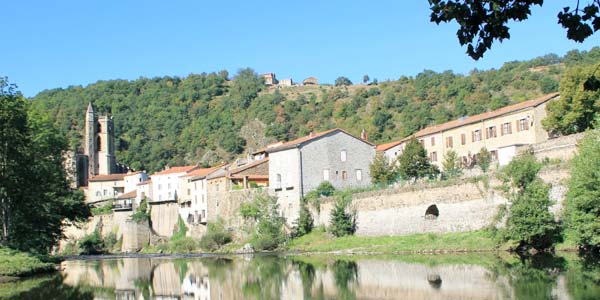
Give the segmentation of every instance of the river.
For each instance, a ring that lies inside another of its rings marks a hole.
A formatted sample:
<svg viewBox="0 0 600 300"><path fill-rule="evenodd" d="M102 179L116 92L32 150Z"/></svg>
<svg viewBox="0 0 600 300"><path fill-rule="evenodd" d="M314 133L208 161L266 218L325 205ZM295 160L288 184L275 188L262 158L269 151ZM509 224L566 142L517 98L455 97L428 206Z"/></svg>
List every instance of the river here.
<svg viewBox="0 0 600 300"><path fill-rule="evenodd" d="M60 273L0 285L0 298L41 300L64 299L172 300L299 299L480 299L600 299L600 267L597 260L584 260L572 255L546 256L533 259L521 259L516 256L488 254L456 254L450 255L345 256L321 255L299 256L267 255L187 258L156 257L91 260L73 260L62 262Z"/></svg>

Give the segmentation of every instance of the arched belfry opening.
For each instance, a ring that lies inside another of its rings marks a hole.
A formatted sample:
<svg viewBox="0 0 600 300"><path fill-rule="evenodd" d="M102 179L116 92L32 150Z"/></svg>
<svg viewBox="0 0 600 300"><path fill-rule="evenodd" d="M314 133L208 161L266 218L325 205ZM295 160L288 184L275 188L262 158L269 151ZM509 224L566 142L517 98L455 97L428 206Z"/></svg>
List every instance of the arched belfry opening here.
<svg viewBox="0 0 600 300"><path fill-rule="evenodd" d="M438 218L439 216L439 211L438 207L434 204L435 205L430 205L427 209L425 213L425 219L434 220Z"/></svg>

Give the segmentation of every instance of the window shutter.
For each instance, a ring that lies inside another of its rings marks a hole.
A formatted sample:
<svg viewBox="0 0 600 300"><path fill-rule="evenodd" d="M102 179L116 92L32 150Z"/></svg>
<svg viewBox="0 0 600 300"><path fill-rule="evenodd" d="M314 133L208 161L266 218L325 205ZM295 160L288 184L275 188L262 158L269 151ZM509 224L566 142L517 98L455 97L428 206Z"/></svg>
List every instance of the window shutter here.
<svg viewBox="0 0 600 300"><path fill-rule="evenodd" d="M494 125L493 129L493 133L494 137L497 137L497 129Z"/></svg>
<svg viewBox="0 0 600 300"><path fill-rule="evenodd" d="M524 122L524 130L529 130L529 124L528 120L525 119Z"/></svg>
<svg viewBox="0 0 600 300"><path fill-rule="evenodd" d="M486 128L485 132L487 133L485 135L486 139L489 139L489 128Z"/></svg>
<svg viewBox="0 0 600 300"><path fill-rule="evenodd" d="M512 134L512 123L508 122L510 123L506 123L508 124L508 134Z"/></svg>
<svg viewBox="0 0 600 300"><path fill-rule="evenodd" d="M475 137L474 139L475 135L475 133L476 132L472 131L472 141L473 143L475 141Z"/></svg>
<svg viewBox="0 0 600 300"><path fill-rule="evenodd" d="M517 132L520 132L519 120L516 121L516 126Z"/></svg>
<svg viewBox="0 0 600 300"><path fill-rule="evenodd" d="M504 136L505 134L504 127L506 126L502 125L501 130L501 136Z"/></svg>

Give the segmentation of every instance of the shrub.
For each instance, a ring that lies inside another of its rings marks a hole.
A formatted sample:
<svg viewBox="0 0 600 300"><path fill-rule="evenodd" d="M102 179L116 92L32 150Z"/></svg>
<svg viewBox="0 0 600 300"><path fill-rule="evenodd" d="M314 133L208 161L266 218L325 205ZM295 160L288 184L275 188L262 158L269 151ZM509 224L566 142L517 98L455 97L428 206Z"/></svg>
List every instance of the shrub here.
<svg viewBox="0 0 600 300"><path fill-rule="evenodd" d="M181 217L179 215L177 224L178 228L177 232L175 232L171 238L171 241L177 240L185 237L187 232L187 228L184 222Z"/></svg>
<svg viewBox="0 0 600 300"><path fill-rule="evenodd" d="M131 217L132 220L137 223L141 223L146 221L150 219L150 214L148 210L147 198L143 198L140 203L140 204L136 209L136 211Z"/></svg>
<svg viewBox="0 0 600 300"><path fill-rule="evenodd" d="M404 179L416 179L426 177L432 178L439 174L439 170L436 166L431 164L427 155L427 152L419 141L418 141L413 137L407 144L401 155L399 156L398 161L399 162L398 171L399 175Z"/></svg>
<svg viewBox="0 0 600 300"><path fill-rule="evenodd" d="M328 181L325 181L321 182L315 191L316 191L317 195L327 197L334 195L335 189L332 184Z"/></svg>
<svg viewBox="0 0 600 300"><path fill-rule="evenodd" d="M98 229L91 234L86 236L81 240L80 244L81 254L88 255L95 255L105 253L104 242Z"/></svg>
<svg viewBox="0 0 600 300"><path fill-rule="evenodd" d="M561 241L560 228L549 209L552 203L549 197L550 186L536 176L541 166L530 152L518 156L514 159L502 170L501 177L503 181L503 189L512 204L508 212L507 224L503 234L505 240L518 241L517 251L526 251L530 249L541 250L551 249L555 243Z"/></svg>
<svg viewBox="0 0 600 300"><path fill-rule="evenodd" d="M600 130L595 130L587 133L580 143L578 149L578 154L571 160L571 177L568 182L568 190L565 202L566 224L568 229L573 235L578 245L585 249L592 250L596 250L600 249L600 220L598 216L600 213Z"/></svg>
<svg viewBox="0 0 600 300"><path fill-rule="evenodd" d="M394 182L397 178L397 171L394 164L391 164L387 158L383 153L379 152L376 155L373 161L369 166L371 176L373 183L377 184L381 184L388 185Z"/></svg>
<svg viewBox="0 0 600 300"><path fill-rule="evenodd" d="M488 171L491 164L492 157L491 154L487 149L488 148L482 147L477 155L477 163L480 167L481 169L484 173Z"/></svg>
<svg viewBox="0 0 600 300"><path fill-rule="evenodd" d="M199 244L202 249L210 251L214 251L219 249L222 246L232 241L232 234L225 229L221 219L219 219L213 223L208 223L207 231L202 237Z"/></svg>
<svg viewBox="0 0 600 300"><path fill-rule="evenodd" d="M197 248L198 244L193 238L189 237L183 237L178 239L170 241L169 245L169 249L171 253L189 253L194 252Z"/></svg>
<svg viewBox="0 0 600 300"><path fill-rule="evenodd" d="M445 154L444 159L443 165L444 177L449 178L459 177L462 171L461 168L461 163L459 159L458 155L455 151L451 150Z"/></svg>
<svg viewBox="0 0 600 300"><path fill-rule="evenodd" d="M348 207L351 200L351 194L346 192L339 195L336 201L335 206L331 214L331 221L329 230L334 236L339 237L347 235L351 235L355 232L357 227L356 222L356 211L347 212Z"/></svg>
<svg viewBox="0 0 600 300"><path fill-rule="evenodd" d="M256 222L254 232L252 236L251 243L256 250L273 250L279 247L287 239L283 230L284 220L279 214L279 207L277 202L277 198L262 194L255 197L254 201L246 205L246 213L240 212L248 217L245 218L251 218Z"/></svg>
<svg viewBox="0 0 600 300"><path fill-rule="evenodd" d="M95 207L91 208L91 212L93 216L104 215L111 214L113 211L113 201L107 201L105 204L99 207Z"/></svg>
<svg viewBox="0 0 600 300"><path fill-rule="evenodd" d="M297 220L292 232L292 237L299 237L309 233L312 231L314 224L314 220L307 206L306 200L301 200L299 216L298 220Z"/></svg>

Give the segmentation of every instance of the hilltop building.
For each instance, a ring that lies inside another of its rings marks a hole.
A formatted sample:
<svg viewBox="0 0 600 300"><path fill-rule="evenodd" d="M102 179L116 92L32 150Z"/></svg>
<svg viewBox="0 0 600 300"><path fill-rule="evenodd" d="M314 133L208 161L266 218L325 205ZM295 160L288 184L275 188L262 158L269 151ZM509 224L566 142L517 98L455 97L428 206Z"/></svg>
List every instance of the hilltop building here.
<svg viewBox="0 0 600 300"><path fill-rule="evenodd" d="M501 166L508 164L513 157L517 154L520 147L543 142L549 139L549 133L543 129L541 122L546 116L546 104L550 101L560 98L558 93L552 93L539 98L504 107L497 110L468 117L425 128L412 135L418 139L427 151L431 162L441 168L446 153L452 150L456 152L461 159L463 166L472 167L477 161L477 153L484 147L491 153L493 160ZM383 152L387 158L394 161L402 152L406 144L412 136L398 141L379 145L376 150Z"/></svg>
<svg viewBox="0 0 600 300"><path fill-rule="evenodd" d="M265 85L269 86L278 84L278 79L277 81L275 73L268 73L260 75L264 78L264 81Z"/></svg>
<svg viewBox="0 0 600 300"><path fill-rule="evenodd" d="M302 83L304 85L318 85L318 79L314 77L309 77L305 79L304 79Z"/></svg>

